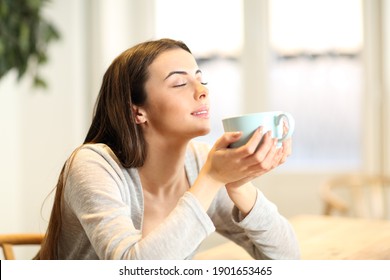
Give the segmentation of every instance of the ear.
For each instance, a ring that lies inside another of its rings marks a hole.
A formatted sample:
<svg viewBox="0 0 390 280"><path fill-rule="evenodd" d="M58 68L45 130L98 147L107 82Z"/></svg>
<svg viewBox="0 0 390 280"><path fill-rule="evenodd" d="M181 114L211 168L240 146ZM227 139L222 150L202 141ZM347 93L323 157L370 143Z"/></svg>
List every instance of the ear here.
<svg viewBox="0 0 390 280"><path fill-rule="evenodd" d="M136 124L140 124L145 123L147 119L146 118L146 113L142 108L135 105L132 105L132 110Z"/></svg>

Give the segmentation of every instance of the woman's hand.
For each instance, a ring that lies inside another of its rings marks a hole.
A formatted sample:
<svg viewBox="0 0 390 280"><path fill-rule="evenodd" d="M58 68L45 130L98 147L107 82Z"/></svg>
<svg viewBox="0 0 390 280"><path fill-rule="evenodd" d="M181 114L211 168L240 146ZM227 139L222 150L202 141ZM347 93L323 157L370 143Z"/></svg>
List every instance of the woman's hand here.
<svg viewBox="0 0 390 280"><path fill-rule="evenodd" d="M282 164L287 160L287 157L291 155L292 149L292 142L291 137L282 142L282 147L278 148L277 146L277 139L272 139L267 143L268 139L264 139L260 145L258 150L252 154L248 155L247 158L243 159L243 163L250 165L249 169L253 172L249 172L247 176L236 181L232 181L226 184L226 188L231 188L238 187L268 172ZM267 134L263 137L266 138ZM239 149L243 147L237 148Z"/></svg>
<svg viewBox="0 0 390 280"><path fill-rule="evenodd" d="M284 162L291 153L291 139L285 141L280 149L276 147L277 139L272 139L269 131L263 135L261 126L254 133L248 142L243 146L236 148L228 148L230 144L238 140L241 136L241 132L226 133L216 142L210 152L207 160L205 166L210 176L224 184L230 183L230 186L236 186L247 182L273 169Z"/></svg>
<svg viewBox="0 0 390 280"><path fill-rule="evenodd" d="M256 130L251 138L245 145L237 148L229 148L230 144L236 142L242 136L242 132L230 132L226 133L220 138L219 138L210 151L205 164L202 168L198 177L194 185L190 190L201 202L203 206L207 209L217 191L221 186L226 185L227 190L234 203L238 202L239 195L243 193L245 188L240 188L241 186L255 178L269 171L284 162L291 151L291 145L290 140L283 144L283 147L279 149L276 148L277 141L271 137L271 133L268 132L263 135L261 127Z"/></svg>
<svg viewBox="0 0 390 280"><path fill-rule="evenodd" d="M277 140L273 138L271 145L264 140L259 146L259 150L264 148L266 152L259 155L257 151L247 157L244 161L253 162L255 164L249 168L255 171L248 176L236 181L225 184L229 196L244 217L249 213L255 203L257 190L252 184L248 183L257 177L271 170L284 163L289 155L291 154L292 148L292 142L291 138L285 140L280 148L276 148ZM286 133L287 128L285 125L284 129ZM262 147L263 145L268 145L266 147ZM266 148L269 147L268 152Z"/></svg>

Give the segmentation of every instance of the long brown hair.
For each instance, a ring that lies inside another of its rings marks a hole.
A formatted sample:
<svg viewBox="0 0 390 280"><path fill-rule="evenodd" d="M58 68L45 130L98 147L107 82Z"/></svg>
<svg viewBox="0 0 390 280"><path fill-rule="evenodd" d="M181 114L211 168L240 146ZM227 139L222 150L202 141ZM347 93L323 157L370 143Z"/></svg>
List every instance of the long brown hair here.
<svg viewBox="0 0 390 280"><path fill-rule="evenodd" d="M133 105L140 106L144 105L147 99L147 95L145 91L145 84L149 76L148 68L158 55L168 50L180 48L192 53L183 42L170 39L161 39L141 43L125 51L116 58L109 67L104 75L101 88L95 106L93 119L84 143L104 143L108 145L118 158L123 166L127 168L134 168L142 166L146 157L147 147L141 128L136 124L132 110ZM59 259L58 245L62 228L62 216L61 212L63 191L66 181L66 175L77 149L63 166L56 187L56 191L47 231L40 250L34 259Z"/></svg>

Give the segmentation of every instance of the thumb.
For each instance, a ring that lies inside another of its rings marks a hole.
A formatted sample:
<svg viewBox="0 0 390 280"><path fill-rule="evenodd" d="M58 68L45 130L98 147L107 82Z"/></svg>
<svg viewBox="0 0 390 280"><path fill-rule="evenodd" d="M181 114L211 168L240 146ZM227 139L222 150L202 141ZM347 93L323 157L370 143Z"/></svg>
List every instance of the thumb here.
<svg viewBox="0 0 390 280"><path fill-rule="evenodd" d="M236 132L227 132L222 135L216 142L214 146L214 148L218 150L218 149L227 148L230 144L235 142L239 140L242 135L242 132L238 131Z"/></svg>

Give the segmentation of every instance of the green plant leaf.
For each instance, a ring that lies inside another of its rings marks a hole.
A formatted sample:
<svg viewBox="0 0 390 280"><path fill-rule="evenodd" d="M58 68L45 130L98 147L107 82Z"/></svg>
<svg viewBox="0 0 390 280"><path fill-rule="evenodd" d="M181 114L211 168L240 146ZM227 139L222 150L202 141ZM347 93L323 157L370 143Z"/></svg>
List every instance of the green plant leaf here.
<svg viewBox="0 0 390 280"><path fill-rule="evenodd" d="M60 34L56 27L42 16L42 8L50 1L46 0L0 0L0 79L13 69L17 71L19 80L28 75L32 77L34 86L39 87L47 87L45 80L37 74L39 67L48 61L47 53L47 49L50 43L61 38Z"/></svg>
<svg viewBox="0 0 390 280"><path fill-rule="evenodd" d="M47 88L47 84L41 77L37 76L35 76L34 81L34 86L38 88Z"/></svg>

